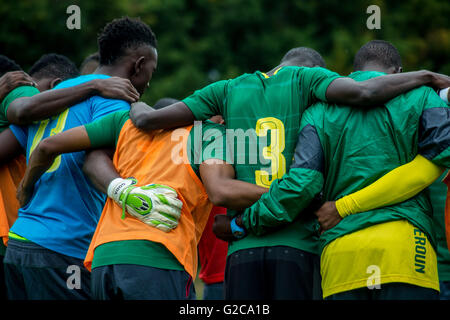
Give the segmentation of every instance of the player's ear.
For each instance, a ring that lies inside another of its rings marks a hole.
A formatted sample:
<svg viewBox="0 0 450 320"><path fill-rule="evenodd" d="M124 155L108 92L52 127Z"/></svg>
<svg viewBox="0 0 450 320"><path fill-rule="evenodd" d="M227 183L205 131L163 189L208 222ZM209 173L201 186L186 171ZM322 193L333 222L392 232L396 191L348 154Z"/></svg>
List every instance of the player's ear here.
<svg viewBox="0 0 450 320"><path fill-rule="evenodd" d="M144 56L140 56L135 62L134 67L134 75L139 75L139 73L143 70L145 62L145 58Z"/></svg>
<svg viewBox="0 0 450 320"><path fill-rule="evenodd" d="M61 78L57 78L53 79L50 83L50 89L52 89L58 84L63 81L62 80Z"/></svg>

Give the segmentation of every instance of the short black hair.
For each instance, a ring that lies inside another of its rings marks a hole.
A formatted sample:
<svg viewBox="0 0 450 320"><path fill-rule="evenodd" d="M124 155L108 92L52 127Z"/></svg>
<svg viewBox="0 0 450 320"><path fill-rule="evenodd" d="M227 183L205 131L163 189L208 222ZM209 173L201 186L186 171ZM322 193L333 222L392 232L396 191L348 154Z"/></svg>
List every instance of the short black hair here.
<svg viewBox="0 0 450 320"><path fill-rule="evenodd" d="M308 66L312 67L315 66L326 67L326 63L320 54L315 50L311 48L305 47L298 47L289 50L284 56L280 62L283 63L289 61L294 63L299 66Z"/></svg>
<svg viewBox="0 0 450 320"><path fill-rule="evenodd" d="M81 64L80 66L80 70L82 70L85 65L91 61L94 61L99 62L100 58L98 51L87 56Z"/></svg>
<svg viewBox="0 0 450 320"><path fill-rule="evenodd" d="M66 56L54 53L45 54L30 68L29 72L30 76L38 79L45 78L59 78L65 80L79 76L79 71L74 63L68 58Z"/></svg>
<svg viewBox="0 0 450 320"><path fill-rule="evenodd" d="M3 55L0 55L0 77L4 75L5 73L13 71L21 71L22 69L15 61Z"/></svg>
<svg viewBox="0 0 450 320"><path fill-rule="evenodd" d="M106 25L98 37L98 44L100 59L100 65L110 65L115 63L117 59L125 55L126 49L131 48L136 48L143 45L149 45L156 49L157 45L156 36L148 25L137 18L122 17L124 18L116 19Z"/></svg>
<svg viewBox="0 0 450 320"><path fill-rule="evenodd" d="M362 70L364 66L369 62L374 62L383 66L387 68L393 67L397 68L402 67L402 63L400 53L393 44L387 41L381 40L372 40L367 43L360 48L356 54L354 58L354 63L353 65L354 71Z"/></svg>
<svg viewBox="0 0 450 320"><path fill-rule="evenodd" d="M161 109L168 106L178 102L181 101L173 98L167 97L166 97L158 100L152 107L155 109Z"/></svg>

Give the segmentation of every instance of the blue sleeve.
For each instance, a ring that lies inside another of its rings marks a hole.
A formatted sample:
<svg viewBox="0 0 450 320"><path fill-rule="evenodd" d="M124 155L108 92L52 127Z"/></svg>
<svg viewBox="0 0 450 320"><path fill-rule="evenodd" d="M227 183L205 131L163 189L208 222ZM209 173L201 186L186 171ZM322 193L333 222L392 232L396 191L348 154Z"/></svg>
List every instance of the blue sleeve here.
<svg viewBox="0 0 450 320"><path fill-rule="evenodd" d="M24 150L27 150L27 143L28 133L28 129L26 126L10 125L9 127L12 132Z"/></svg>
<svg viewBox="0 0 450 320"><path fill-rule="evenodd" d="M130 104L122 100L111 99L107 99L99 96L96 96L91 98L92 99L91 108L92 121L97 120L108 114L120 111L130 110Z"/></svg>

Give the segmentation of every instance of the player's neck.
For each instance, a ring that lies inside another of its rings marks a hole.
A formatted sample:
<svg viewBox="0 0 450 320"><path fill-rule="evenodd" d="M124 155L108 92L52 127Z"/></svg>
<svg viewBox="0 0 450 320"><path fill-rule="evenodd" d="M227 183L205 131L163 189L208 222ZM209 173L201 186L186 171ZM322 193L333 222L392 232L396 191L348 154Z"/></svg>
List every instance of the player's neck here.
<svg viewBox="0 0 450 320"><path fill-rule="evenodd" d="M378 64L374 63L366 63L361 69L361 71L374 71L386 73L390 73L389 70L382 66Z"/></svg>
<svg viewBox="0 0 450 320"><path fill-rule="evenodd" d="M108 75L112 77L114 76L124 78L128 78L129 76L127 71L123 68L118 67L113 65L114 66L100 66L95 70L94 74L101 74Z"/></svg>

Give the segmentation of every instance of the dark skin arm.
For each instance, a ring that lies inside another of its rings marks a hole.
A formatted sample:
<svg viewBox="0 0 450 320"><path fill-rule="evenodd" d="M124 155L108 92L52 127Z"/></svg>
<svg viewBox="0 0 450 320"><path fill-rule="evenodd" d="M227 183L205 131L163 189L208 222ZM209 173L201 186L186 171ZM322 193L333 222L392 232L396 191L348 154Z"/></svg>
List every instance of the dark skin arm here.
<svg viewBox="0 0 450 320"><path fill-rule="evenodd" d="M111 160L114 153L114 149L96 149L98 150L93 150L87 153L83 167L83 172L90 180L96 189L102 193L107 194L107 189L112 180L120 177L113 164L112 160Z"/></svg>
<svg viewBox="0 0 450 320"><path fill-rule="evenodd" d="M13 72L8 72L3 75L0 79L0 101L2 101L11 91L20 86L36 86L36 84L32 78L26 73L22 71L11 71Z"/></svg>
<svg viewBox="0 0 450 320"><path fill-rule="evenodd" d="M84 126L80 126L47 138L41 141L31 155L27 167L24 177L17 190L17 197L22 207L28 202L33 193L34 185L39 179L50 167L57 156L64 153L68 153L86 150L91 147L91 143Z"/></svg>
<svg viewBox="0 0 450 320"><path fill-rule="evenodd" d="M20 144L12 132L8 127L7 129L0 133L0 166L8 162L22 153L24 152Z"/></svg>
<svg viewBox="0 0 450 320"><path fill-rule="evenodd" d="M339 78L333 81L327 88L326 96L328 101L333 103L357 106L375 106L384 103L400 94L423 85L431 86L436 89L448 87L450 83L450 77L440 74L427 71L416 71L382 76L374 78L364 81L358 82L350 78Z"/></svg>
<svg viewBox="0 0 450 320"><path fill-rule="evenodd" d="M211 202L216 205L225 207L229 209L241 210L250 206L258 200L262 194L266 193L269 189L235 179L235 172L233 166L221 160L211 160L200 165L200 172L203 183L206 189ZM226 215L216 215L213 227L213 231L221 240L228 241L236 240L231 232L230 223L232 218ZM239 216L237 219L237 224L242 227Z"/></svg>
<svg viewBox="0 0 450 320"><path fill-rule="evenodd" d="M263 193L267 192L268 189L259 186L234 179L235 173L232 166L220 160L211 160L205 162L200 165L200 175L211 202L215 205L237 210L245 208L251 205L259 199ZM86 158L83 169L84 173L88 176L98 190L102 192L107 193L108 186L113 179L120 177L115 168L108 153L104 150L92 150Z"/></svg>
<svg viewBox="0 0 450 320"><path fill-rule="evenodd" d="M316 217L317 216L319 224L320 224L320 231L319 229L320 234L327 230L331 229L332 228L338 224L342 219L338 212L335 203L337 202L333 201L327 201L321 206L319 210L315 212Z"/></svg>
<svg viewBox="0 0 450 320"><path fill-rule="evenodd" d="M358 106L376 106L389 100L400 94L423 85L427 85L436 88L447 88L450 84L450 77L428 71L417 71L378 77L364 81L358 82L350 78L339 78L333 81L329 86L326 93L327 100L334 103ZM147 105L139 102L132 105L130 113L130 117L136 127L144 131L149 131L157 129L173 128L192 124L195 121L194 116L188 107L182 102L178 102L168 107L158 110L149 109Z"/></svg>
<svg viewBox="0 0 450 320"><path fill-rule="evenodd" d="M130 118L136 127L144 131L149 131L157 129L162 129L179 127L189 125L194 123L194 115L184 102L178 102L162 109L154 110L144 103L143 102L133 103L130 112Z"/></svg>
<svg viewBox="0 0 450 320"><path fill-rule="evenodd" d="M70 106L74 105L94 95L100 95L106 98L125 100L130 103L137 101L140 96L129 80L117 77L112 77L105 79L95 79L79 85L71 87L46 91L31 97L25 97L19 98L10 103L7 112L7 117L9 122L19 125L27 125L34 121L45 119L62 112Z"/></svg>
<svg viewBox="0 0 450 320"><path fill-rule="evenodd" d="M241 210L250 206L258 200L262 194L266 193L269 189L235 179L235 172L233 166L221 160L212 159L202 163L200 166L200 176L207 192L209 198L214 205L224 207L235 210Z"/></svg>

